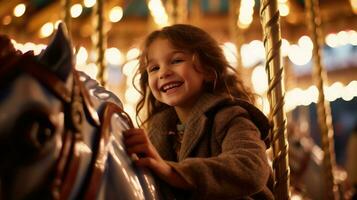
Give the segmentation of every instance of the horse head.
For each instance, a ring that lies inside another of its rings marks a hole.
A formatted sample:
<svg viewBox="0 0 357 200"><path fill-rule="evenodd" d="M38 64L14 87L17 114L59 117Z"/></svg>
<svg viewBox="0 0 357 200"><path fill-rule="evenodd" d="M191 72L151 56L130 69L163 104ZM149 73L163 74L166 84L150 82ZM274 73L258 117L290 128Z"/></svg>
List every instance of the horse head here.
<svg viewBox="0 0 357 200"><path fill-rule="evenodd" d="M53 40L39 56L35 56L32 52L20 53L13 48L9 39L0 35L0 157L2 161L0 165L0 199L127 199L157 199L158 195L153 179L147 171L135 168L125 151L121 133L132 126L131 120L122 109L121 103L119 99L85 74L74 70L73 54L71 43L67 35L65 26L60 24Z"/></svg>

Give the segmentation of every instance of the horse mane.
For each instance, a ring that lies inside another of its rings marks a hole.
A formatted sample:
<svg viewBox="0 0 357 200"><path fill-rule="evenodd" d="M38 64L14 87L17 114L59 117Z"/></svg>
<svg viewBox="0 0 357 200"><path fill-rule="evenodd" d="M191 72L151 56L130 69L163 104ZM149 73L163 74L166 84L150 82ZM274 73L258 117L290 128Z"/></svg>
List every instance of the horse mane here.
<svg viewBox="0 0 357 200"><path fill-rule="evenodd" d="M10 39L5 35L0 34L0 63L1 63L5 61L9 58L15 56L21 55L22 53L20 51L16 50L12 43Z"/></svg>

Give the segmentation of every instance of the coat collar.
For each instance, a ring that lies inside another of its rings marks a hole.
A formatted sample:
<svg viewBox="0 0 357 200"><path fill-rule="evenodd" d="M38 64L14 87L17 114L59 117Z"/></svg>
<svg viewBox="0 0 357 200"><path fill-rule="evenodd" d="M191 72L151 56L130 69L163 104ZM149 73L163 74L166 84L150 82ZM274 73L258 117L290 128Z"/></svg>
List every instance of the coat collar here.
<svg viewBox="0 0 357 200"><path fill-rule="evenodd" d="M179 153L179 160L183 160L189 155L205 133L208 126L207 123L209 123L208 119L205 113L211 108L228 98L224 96L216 96L212 94L203 94L192 109L190 116L187 121L182 142L181 149Z"/></svg>
<svg viewBox="0 0 357 200"><path fill-rule="evenodd" d="M204 94L198 100L193 108L185 126L186 126L183 138L179 155L179 161L184 159L191 153L193 149L200 140L204 133L207 125L208 120L205 114L208 110L216 105L222 101L228 98L224 96L216 96L212 94ZM161 156L165 159L174 160L175 156L170 139L170 132L175 131L176 123L178 122L178 118L173 108L169 108L159 113L153 117L150 123L148 130L151 140L153 144L157 149Z"/></svg>
<svg viewBox="0 0 357 200"><path fill-rule="evenodd" d="M185 159L191 152L205 132L208 126L209 121L206 115L212 108L221 106L220 104L227 105L237 105L245 109L249 114L253 123L257 126L261 134L261 138L265 143L268 148L270 144L269 129L270 131L271 126L265 115L257 108L253 105L243 100L239 99L232 100L230 97L222 95L218 96L206 93L201 96L193 108L187 122L179 154L179 161ZM178 121L178 116L173 108L169 108L155 115L149 123L148 133L153 144L155 146L162 157L167 160L175 160L176 154L171 146L173 145L172 138L168 135L176 130L176 125Z"/></svg>

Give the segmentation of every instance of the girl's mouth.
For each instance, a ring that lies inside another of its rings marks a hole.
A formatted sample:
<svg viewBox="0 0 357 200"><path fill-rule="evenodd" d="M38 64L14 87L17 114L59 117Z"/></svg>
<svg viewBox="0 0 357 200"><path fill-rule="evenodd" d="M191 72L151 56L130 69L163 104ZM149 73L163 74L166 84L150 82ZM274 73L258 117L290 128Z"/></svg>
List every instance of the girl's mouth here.
<svg viewBox="0 0 357 200"><path fill-rule="evenodd" d="M177 82L170 82L166 84L163 85L160 89L160 91L164 92L165 94L168 90L179 87L184 83L180 81L175 81Z"/></svg>

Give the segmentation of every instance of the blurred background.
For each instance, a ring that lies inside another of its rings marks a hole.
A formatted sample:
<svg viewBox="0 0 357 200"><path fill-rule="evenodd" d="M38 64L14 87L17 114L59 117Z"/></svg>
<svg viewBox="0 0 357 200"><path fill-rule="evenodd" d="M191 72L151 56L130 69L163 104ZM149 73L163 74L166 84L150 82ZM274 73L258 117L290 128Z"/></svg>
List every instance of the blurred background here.
<svg viewBox="0 0 357 200"><path fill-rule="evenodd" d="M117 94L124 104L124 109L134 118L135 104L139 97L132 85L132 79L138 63L136 59L140 52L138 48L143 38L150 32L161 27L176 23L188 23L198 26L211 34L221 45L229 62L240 71L246 82L262 97L257 103L267 115L269 111L269 104L266 98L268 84L264 66L265 60L265 52L262 40L263 36L259 14L260 0L105 0L103 6L103 24L105 48L105 69L104 78L106 88ZM319 0L320 8L322 36L322 63L328 74L328 81L325 88L325 95L331 106L337 164L344 168L346 161L346 147L353 128L357 122L357 0ZM56 24L63 18L66 9L70 15L70 31L76 55L76 68L85 72L95 79L98 72L96 63L97 53L96 16L95 7L97 0L71 0L69 5L65 6L64 1L54 0L0 0L0 33L10 35L16 48L24 52L33 49L36 55L47 45L56 28ZM288 123L294 122L294 131L310 136L316 144L320 146L320 136L316 120L316 103L319 92L312 82L312 50L313 46L307 24L307 13L304 0L278 0L282 41L283 66L285 71L285 108L288 118Z"/></svg>

